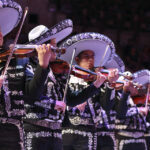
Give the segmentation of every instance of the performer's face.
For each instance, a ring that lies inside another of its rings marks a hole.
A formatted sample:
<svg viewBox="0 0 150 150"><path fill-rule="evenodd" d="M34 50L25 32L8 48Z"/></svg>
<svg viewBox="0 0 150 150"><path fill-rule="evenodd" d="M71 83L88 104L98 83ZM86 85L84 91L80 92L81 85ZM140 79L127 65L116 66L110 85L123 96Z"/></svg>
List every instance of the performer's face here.
<svg viewBox="0 0 150 150"><path fill-rule="evenodd" d="M3 36L1 30L0 31L0 46L4 45L3 44Z"/></svg>
<svg viewBox="0 0 150 150"><path fill-rule="evenodd" d="M93 51L91 50L85 50L83 51L75 58L78 65L86 69L92 69L94 66L94 59L95 61L94 57L95 55Z"/></svg>

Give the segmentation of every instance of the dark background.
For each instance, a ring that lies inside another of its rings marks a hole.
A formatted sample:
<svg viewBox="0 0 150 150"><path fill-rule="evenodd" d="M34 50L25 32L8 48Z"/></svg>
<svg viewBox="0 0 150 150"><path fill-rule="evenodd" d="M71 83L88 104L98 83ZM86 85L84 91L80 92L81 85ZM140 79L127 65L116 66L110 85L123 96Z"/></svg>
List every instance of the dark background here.
<svg viewBox="0 0 150 150"><path fill-rule="evenodd" d="M29 11L19 39L18 43L24 43L28 41L28 32L36 26L41 24L45 25L49 28L56 24L60 21L69 18L73 20L74 27L71 36L77 33L86 32L98 32L107 36L112 39L115 44L116 50L119 55L123 60L126 66L126 70L133 72L142 69L150 69L150 2L147 0L15 0L20 4L24 10L25 6L29 6ZM8 44L14 38L18 29L18 27L5 37Z"/></svg>

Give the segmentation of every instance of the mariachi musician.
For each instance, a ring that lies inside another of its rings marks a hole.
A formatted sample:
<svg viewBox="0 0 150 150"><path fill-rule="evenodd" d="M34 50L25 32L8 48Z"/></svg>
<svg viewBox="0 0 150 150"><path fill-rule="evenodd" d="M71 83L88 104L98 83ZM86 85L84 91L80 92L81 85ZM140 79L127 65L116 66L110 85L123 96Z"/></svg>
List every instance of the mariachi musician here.
<svg viewBox="0 0 150 150"><path fill-rule="evenodd" d="M44 85L46 78L48 74L47 65L47 60L49 63L49 59L51 59L51 50L50 45L42 45L38 51L37 50L39 60L39 64L34 75L31 66L27 64L23 65L18 64L18 60L14 54L9 64L7 59L10 55L10 50L6 50L1 47L0 53L1 62L0 63L1 85L0 94L0 150L25 150L24 144L24 140L23 123L22 118L25 114L24 105L25 100L31 101L33 99L29 96L33 96L36 98L40 97L40 94ZM22 15L22 11L21 6L17 3L13 1L9 0L1 0L0 3L0 41L0 46L3 47L3 37L11 31L18 24L20 20Z"/></svg>
<svg viewBox="0 0 150 150"><path fill-rule="evenodd" d="M55 77L49 66L49 75L48 73L46 84L45 82L44 94L40 100L34 99L34 103L26 103L25 105L26 111L26 115L24 118L25 141L26 149L29 150L38 150L57 149L61 149L61 124L59 120L61 121L62 117L63 117L59 111L63 112L65 108L65 103L60 101L62 99L62 95L66 79L65 75L59 75L59 73L57 77ZM66 20L60 22L54 26L49 29L46 26L42 25L37 26L30 31L28 35L29 41L30 42L26 44L32 45L35 44L41 44L50 40L54 47L55 45L56 47L56 42L62 41L61 40L72 32L72 27L73 25L71 20L70 19L66 19ZM33 68L35 72L38 62L37 58L38 57L34 56L30 58L30 63L33 67ZM53 59L50 61L54 61L56 59L56 55L57 54L53 53L52 54ZM66 34L63 34L64 31L66 31ZM52 98L50 98L51 96L52 94ZM57 32L52 32L55 31Z"/></svg>
<svg viewBox="0 0 150 150"><path fill-rule="evenodd" d="M150 101L150 93L148 96L148 113L146 117L147 129L145 135L144 134L146 141L148 150L150 150L150 103L149 105ZM144 98L146 99L146 95ZM149 85L150 85L150 84L149 83Z"/></svg>
<svg viewBox="0 0 150 150"><path fill-rule="evenodd" d="M117 149L120 150L126 150L126 149L130 150L134 148L137 150L147 150L147 146L146 141L144 137L144 134L147 128L146 122L146 118L145 120L148 111L148 107L146 106L141 106L141 101L144 105L143 100L145 103L145 99L143 99L143 96L147 94L147 89L149 81L149 71L147 70L141 70L133 74L133 81L136 82L140 83L142 86L137 90L130 91L129 96L128 94L128 99L126 102L127 112L125 117L121 119L117 119L116 122L116 131Z"/></svg>
<svg viewBox="0 0 150 150"><path fill-rule="evenodd" d="M141 83L143 86L144 84L143 89L138 96L134 97L134 103L140 107L140 106L148 109L147 115L145 115L146 123L147 127L146 132L144 135L146 140L147 148L149 150L150 148L150 133L149 135L150 131L150 104L149 106L150 100L150 70L144 69L142 70L141 70L135 73L136 78L135 79L136 81Z"/></svg>
<svg viewBox="0 0 150 150"><path fill-rule="evenodd" d="M114 88L112 85L118 78L118 69L110 69L107 78L105 75L105 83L101 81L101 85L97 93L89 98L88 101L80 105L73 107L68 107L68 116L69 122L64 122L63 135L63 147L65 150L78 149L86 150L97 149L106 149L111 150L115 148L114 132L109 134L111 130L108 120L106 112L109 113L113 106L116 99L116 93ZM85 70L89 70L94 71L94 66L100 65L108 67L116 68L116 65L121 65L120 68L125 66L121 64L115 64L116 62L112 60L115 54L115 48L113 43L107 36L97 33L83 33L70 37L60 45L66 48L67 53L60 57L65 60L70 61L72 52L74 48L76 48L76 52L74 64L80 65L76 68L83 70L81 72ZM72 93L76 93L85 89L89 85L92 80L92 76L89 77L89 79L83 74L77 76L78 71L71 76L69 84ZM126 95L124 92L123 97ZM73 97L67 97L71 99ZM119 102L122 102L121 98ZM108 63L110 61L111 65Z"/></svg>
<svg viewBox="0 0 150 150"><path fill-rule="evenodd" d="M61 60L56 60L56 53L52 52L52 58L49 63L49 72L45 85L43 92L43 94L40 99L35 99L35 103L28 105L26 117L24 120L25 133L26 137L26 149L39 150L50 150L48 149L55 150L61 150L62 148L61 124L64 117L64 113L66 106L65 102L61 100L63 100L64 91L65 87L66 79L66 73L68 73L68 69L66 70L61 70L62 66L65 62ZM90 85L85 89L75 94L74 93L70 93L69 89L66 97L76 97L73 99L70 99L66 98L66 103L71 106L74 106L85 101L86 99L97 92L97 87L95 86L99 86L99 83L103 82L103 78L99 75L98 75L97 79L94 83ZM56 39L51 39L51 43L53 43L53 46L56 46L56 42L60 41L58 39L63 39L68 34L72 24L71 25L71 20L66 20L51 28L55 28L53 30L49 29L43 34L47 36L49 33L49 38L53 37L54 38L52 30L53 31L59 31L57 32L59 33L55 32L55 37ZM66 63L64 67L64 69L69 68L68 64ZM30 32L31 34L32 32L36 35L33 31L37 31L38 30L32 29L34 30ZM38 26L39 30L40 30L41 26ZM74 99L78 99L75 101ZM65 30L66 32L63 31Z"/></svg>

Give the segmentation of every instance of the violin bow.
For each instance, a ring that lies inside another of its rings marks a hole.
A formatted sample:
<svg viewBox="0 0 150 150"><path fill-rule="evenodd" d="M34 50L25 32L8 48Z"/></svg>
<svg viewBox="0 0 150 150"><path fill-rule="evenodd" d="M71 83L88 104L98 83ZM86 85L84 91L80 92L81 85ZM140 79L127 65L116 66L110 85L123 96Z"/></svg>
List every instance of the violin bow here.
<svg viewBox="0 0 150 150"><path fill-rule="evenodd" d="M105 55L106 57L106 54L109 48L109 45L107 45L103 56L100 62L100 65L99 65L101 68Z"/></svg>
<svg viewBox="0 0 150 150"><path fill-rule="evenodd" d="M148 107L148 103L150 91L150 82L148 85L147 95L146 93L145 107L146 109ZM149 82L150 80L150 74L149 76Z"/></svg>
<svg viewBox="0 0 150 150"><path fill-rule="evenodd" d="M65 102L66 98L66 96L68 88L70 77L71 72L74 58L75 56L76 48L74 48L72 55L72 56L70 64L69 72L67 78L67 80L65 86L64 94L63 98L63 102Z"/></svg>
<svg viewBox="0 0 150 150"><path fill-rule="evenodd" d="M109 47L109 45L107 45L105 49L105 51L100 62L100 65L99 65L101 68L104 58L105 57ZM91 109L91 107L88 101L87 103L90 109L90 112L91 116L93 116ZM94 118L92 117L92 122L95 124ZM96 125L97 127L97 122Z"/></svg>
<svg viewBox="0 0 150 150"><path fill-rule="evenodd" d="M14 42L13 46L10 48L10 52L11 51L9 56L8 57L4 70L2 73L2 76L5 76L7 69L10 63L12 57L15 50L15 46L17 42L21 31L26 17L28 12L28 7L25 8L25 9L23 18L19 29L15 39Z"/></svg>

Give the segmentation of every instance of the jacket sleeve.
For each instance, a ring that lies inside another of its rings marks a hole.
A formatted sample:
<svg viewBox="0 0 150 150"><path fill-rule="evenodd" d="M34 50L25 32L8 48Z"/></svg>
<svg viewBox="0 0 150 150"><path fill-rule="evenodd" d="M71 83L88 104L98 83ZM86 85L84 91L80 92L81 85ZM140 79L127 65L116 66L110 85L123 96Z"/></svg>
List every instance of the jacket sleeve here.
<svg viewBox="0 0 150 150"><path fill-rule="evenodd" d="M67 105L73 107L84 102L89 98L93 96L93 95L98 93L99 91L100 90L93 85L95 84L90 84L89 86L83 89L78 91L73 91L69 86L68 89L66 97L66 101Z"/></svg>
<svg viewBox="0 0 150 150"><path fill-rule="evenodd" d="M100 90L99 97L99 101L101 105L105 111L109 111L112 110L113 106L114 108L115 101L114 101L116 94L115 96L116 93L114 89L109 87L107 83L103 86L105 87L101 87Z"/></svg>
<svg viewBox="0 0 150 150"><path fill-rule="evenodd" d="M130 93L128 92L129 93L122 92L121 97L119 97L116 101L117 105L116 110L117 114L117 118L121 119L126 118L127 113L128 109L128 107L127 100L128 100L130 96L129 97Z"/></svg>
<svg viewBox="0 0 150 150"><path fill-rule="evenodd" d="M31 66L27 66L26 71L26 77L25 92L26 97L32 101L40 98L43 91L45 82L47 78L49 71L49 69L44 69L38 65L35 71L35 72L34 74Z"/></svg>

